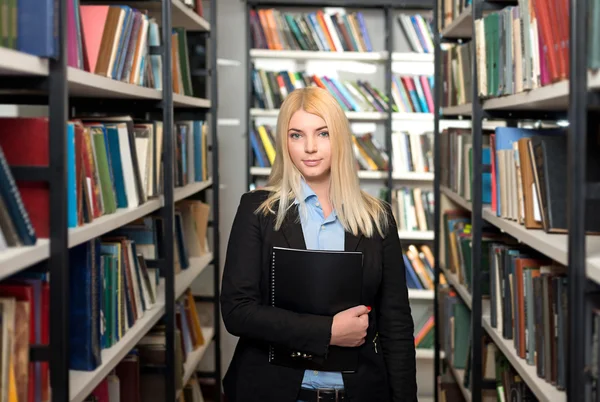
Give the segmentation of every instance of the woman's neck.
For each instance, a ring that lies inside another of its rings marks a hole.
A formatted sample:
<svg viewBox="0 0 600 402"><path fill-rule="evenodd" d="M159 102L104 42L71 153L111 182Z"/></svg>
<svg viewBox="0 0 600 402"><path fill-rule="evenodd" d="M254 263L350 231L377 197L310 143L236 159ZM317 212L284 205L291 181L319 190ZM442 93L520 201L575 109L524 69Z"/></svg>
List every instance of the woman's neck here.
<svg viewBox="0 0 600 402"><path fill-rule="evenodd" d="M330 194L330 179L328 175L326 178L320 179L310 180L306 180L306 183L309 185L316 195L322 207L325 217L329 215L332 209L329 196Z"/></svg>

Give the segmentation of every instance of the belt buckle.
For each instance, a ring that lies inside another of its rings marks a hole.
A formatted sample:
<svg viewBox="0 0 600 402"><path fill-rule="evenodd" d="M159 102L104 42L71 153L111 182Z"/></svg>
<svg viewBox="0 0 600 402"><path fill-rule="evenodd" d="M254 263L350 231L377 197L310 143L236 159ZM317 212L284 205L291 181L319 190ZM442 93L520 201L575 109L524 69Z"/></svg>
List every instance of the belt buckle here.
<svg viewBox="0 0 600 402"><path fill-rule="evenodd" d="M339 395L339 391L338 389L335 389L331 390L325 390L328 391L334 391L335 393L335 402L340 402ZM319 401L321 400L321 396L320 394L321 390L319 389L317 389L317 401ZM323 391L325 391L324 389Z"/></svg>

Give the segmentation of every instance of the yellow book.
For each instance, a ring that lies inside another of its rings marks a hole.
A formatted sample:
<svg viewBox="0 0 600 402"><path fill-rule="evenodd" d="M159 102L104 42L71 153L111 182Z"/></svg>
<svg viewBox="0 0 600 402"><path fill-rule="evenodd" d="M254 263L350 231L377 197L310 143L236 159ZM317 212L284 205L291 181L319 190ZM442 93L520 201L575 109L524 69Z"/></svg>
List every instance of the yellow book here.
<svg viewBox="0 0 600 402"><path fill-rule="evenodd" d="M11 352L10 358L9 369L9 373L8 396L8 402L19 402L17 394L16 379L15 375L14 362L14 356Z"/></svg>
<svg viewBox="0 0 600 402"><path fill-rule="evenodd" d="M196 339L198 340L198 344L195 346L201 346L205 344L205 340L203 334L200 323L193 295L192 294L191 289L188 288L186 292L188 306L190 310L190 313L192 321L191 325L196 334Z"/></svg>
<svg viewBox="0 0 600 402"><path fill-rule="evenodd" d="M275 149L264 126L258 126L257 129L269 160L271 165L273 165L275 159L276 153Z"/></svg>

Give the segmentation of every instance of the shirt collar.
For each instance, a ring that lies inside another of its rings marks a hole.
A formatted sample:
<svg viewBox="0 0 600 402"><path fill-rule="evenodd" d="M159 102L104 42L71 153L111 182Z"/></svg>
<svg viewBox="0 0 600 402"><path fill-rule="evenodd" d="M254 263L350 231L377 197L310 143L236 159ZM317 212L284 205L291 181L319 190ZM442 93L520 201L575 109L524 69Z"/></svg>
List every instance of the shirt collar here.
<svg viewBox="0 0 600 402"><path fill-rule="evenodd" d="M297 204L299 203L298 199L301 198L305 203L309 198L314 197L316 198L316 194L303 178L302 177L300 181L301 183L301 194L298 195L293 203Z"/></svg>

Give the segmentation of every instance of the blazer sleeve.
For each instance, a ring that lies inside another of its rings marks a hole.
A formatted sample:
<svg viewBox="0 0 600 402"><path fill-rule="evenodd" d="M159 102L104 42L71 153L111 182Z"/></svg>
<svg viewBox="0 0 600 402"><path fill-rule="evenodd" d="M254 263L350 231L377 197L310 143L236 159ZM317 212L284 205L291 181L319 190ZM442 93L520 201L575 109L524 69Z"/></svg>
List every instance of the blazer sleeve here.
<svg viewBox="0 0 600 402"><path fill-rule="evenodd" d="M264 304L260 289L263 242L261 231L260 217L254 213L262 198L255 193L245 193L242 198L235 217L229 239L222 282L221 305L224 324L230 333L239 337L246 337L282 345L289 348L316 356L326 356L330 343L333 318L329 317L296 313Z"/></svg>
<svg viewBox="0 0 600 402"><path fill-rule="evenodd" d="M383 240L382 275L381 287L379 292L378 327L381 348L383 353L391 389L392 398L393 402L417 402L416 364L415 360L414 325L409 302L402 251L396 223L388 204L389 231Z"/></svg>

